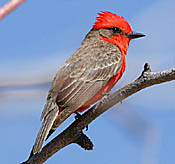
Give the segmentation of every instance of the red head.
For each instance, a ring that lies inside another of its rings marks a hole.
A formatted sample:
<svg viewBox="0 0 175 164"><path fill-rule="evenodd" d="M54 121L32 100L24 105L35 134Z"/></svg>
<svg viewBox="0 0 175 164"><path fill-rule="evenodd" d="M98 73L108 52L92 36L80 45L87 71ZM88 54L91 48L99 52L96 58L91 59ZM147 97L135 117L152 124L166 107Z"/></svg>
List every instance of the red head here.
<svg viewBox="0 0 175 164"><path fill-rule="evenodd" d="M97 14L100 15L96 18L96 22L94 24L93 28L99 29L104 28L110 28L117 27L121 29L126 33L127 33L127 34L132 32L132 30L130 26L127 21L126 21L124 17L120 16L117 15L110 12L105 11L101 11L103 12Z"/></svg>
<svg viewBox="0 0 175 164"><path fill-rule="evenodd" d="M125 19L124 17L120 16L117 15L110 12L105 11L101 11L103 12L99 13L93 26L93 29L107 29L113 31L113 36L112 38L102 37L101 38L106 41L116 44L125 55L126 53L128 48L129 42L132 39L141 37L146 36L140 33L135 33L133 32L131 27Z"/></svg>

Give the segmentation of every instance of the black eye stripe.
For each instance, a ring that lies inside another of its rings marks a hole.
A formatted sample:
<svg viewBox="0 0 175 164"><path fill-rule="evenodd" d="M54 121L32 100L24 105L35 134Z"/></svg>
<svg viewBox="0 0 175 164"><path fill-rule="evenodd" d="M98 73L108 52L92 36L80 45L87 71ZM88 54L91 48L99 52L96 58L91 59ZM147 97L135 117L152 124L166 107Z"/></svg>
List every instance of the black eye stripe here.
<svg viewBox="0 0 175 164"><path fill-rule="evenodd" d="M123 33L123 32L120 28L116 27L112 27L114 28L107 28L105 29L111 30L116 33Z"/></svg>
<svg viewBox="0 0 175 164"><path fill-rule="evenodd" d="M121 30L121 29L117 27L113 27L112 30L116 32L120 32Z"/></svg>

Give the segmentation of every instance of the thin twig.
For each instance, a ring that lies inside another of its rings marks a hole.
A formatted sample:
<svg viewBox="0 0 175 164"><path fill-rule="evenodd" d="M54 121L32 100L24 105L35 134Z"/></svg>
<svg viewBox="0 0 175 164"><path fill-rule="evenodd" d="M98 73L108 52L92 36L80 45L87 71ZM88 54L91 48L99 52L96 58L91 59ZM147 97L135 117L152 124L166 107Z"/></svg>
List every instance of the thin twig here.
<svg viewBox="0 0 175 164"><path fill-rule="evenodd" d="M0 8L0 20L1 20L7 15L13 11L13 10L19 6L24 2L26 1L24 0L10 0L10 1L6 3L3 7Z"/></svg>

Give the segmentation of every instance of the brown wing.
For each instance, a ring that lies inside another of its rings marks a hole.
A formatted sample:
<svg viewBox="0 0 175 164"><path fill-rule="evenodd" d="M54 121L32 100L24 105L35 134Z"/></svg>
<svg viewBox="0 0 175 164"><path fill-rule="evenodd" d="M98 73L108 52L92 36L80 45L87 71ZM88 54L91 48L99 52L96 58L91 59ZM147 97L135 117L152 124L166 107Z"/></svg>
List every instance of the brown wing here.
<svg viewBox="0 0 175 164"><path fill-rule="evenodd" d="M122 56L116 45L114 45L109 43L103 43L101 47L94 45L89 49L84 46L79 49L75 53L71 58L66 61L57 74L50 91L50 97L54 97L58 105L66 107L71 106L74 108L74 112L81 106L98 92L102 87L106 85L107 81L116 74L121 67L122 63ZM109 44L105 46L104 44ZM98 48L100 51L99 53Z"/></svg>
<svg viewBox="0 0 175 164"><path fill-rule="evenodd" d="M101 30L91 30L86 36L80 47L62 66L57 73L54 79L48 96L48 100L51 99L59 105L59 106L68 107L72 106L74 109L73 113L76 109L82 105L88 100L105 85L110 78L121 68L122 62L122 57L121 53L119 49L116 45L104 41L99 38L102 32ZM49 108L45 108L42 114L41 119L45 117L49 111Z"/></svg>

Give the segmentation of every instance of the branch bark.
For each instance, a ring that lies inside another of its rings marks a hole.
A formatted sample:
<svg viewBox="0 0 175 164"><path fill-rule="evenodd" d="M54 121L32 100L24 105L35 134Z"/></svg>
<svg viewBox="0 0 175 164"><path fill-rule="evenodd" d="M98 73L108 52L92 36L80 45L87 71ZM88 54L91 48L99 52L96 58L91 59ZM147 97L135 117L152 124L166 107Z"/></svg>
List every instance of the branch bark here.
<svg viewBox="0 0 175 164"><path fill-rule="evenodd" d="M146 63L144 67L144 69L140 77L134 81L125 86L118 90L108 95L104 96L104 98L86 112L78 119L73 122L69 127L57 136L51 141L46 145L45 145L40 153L33 156L25 162L22 163L25 164L41 164L43 163L54 154L61 149L66 146L70 144L75 143L79 144L80 146L84 145L88 145L92 150L93 145L89 139L82 132L83 129L100 115L116 104L137 92L143 89L154 85L159 84L170 81L175 80L175 68L168 70L160 72L152 72L148 63ZM82 143L82 137L86 139L83 141L88 143ZM87 149L86 146L83 148ZM79 140L81 137L81 141Z"/></svg>
<svg viewBox="0 0 175 164"><path fill-rule="evenodd" d="M4 5L4 6L0 8L0 21L2 19L7 15L13 11L13 10L19 6L24 2L26 1L24 0L10 0L9 2Z"/></svg>

